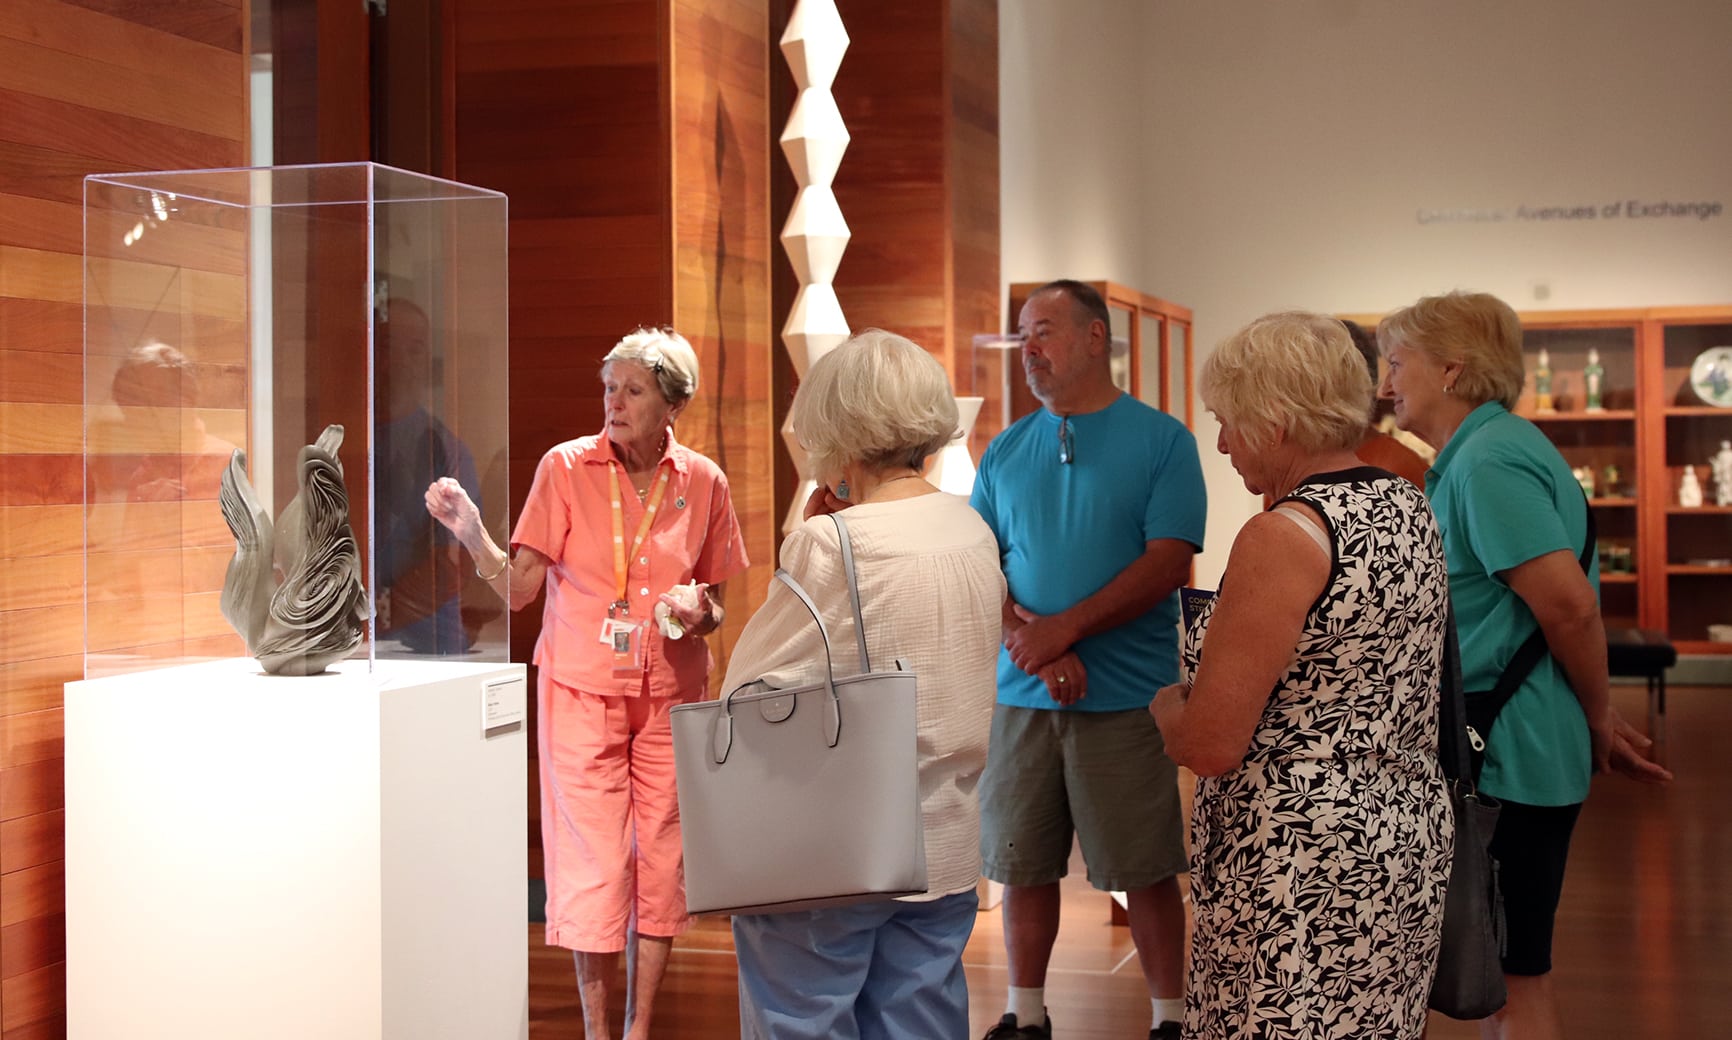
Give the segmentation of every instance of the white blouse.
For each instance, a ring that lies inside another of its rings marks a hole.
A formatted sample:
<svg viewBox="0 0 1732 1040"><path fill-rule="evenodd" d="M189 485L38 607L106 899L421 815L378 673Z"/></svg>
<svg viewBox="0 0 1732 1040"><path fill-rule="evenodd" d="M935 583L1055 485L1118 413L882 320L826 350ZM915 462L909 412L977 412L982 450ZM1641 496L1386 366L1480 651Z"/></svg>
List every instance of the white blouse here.
<svg viewBox="0 0 1732 1040"><path fill-rule="evenodd" d="M932 899L973 889L980 874L978 783L984 765L996 693L996 672L1005 588L996 538L963 498L939 493L850 507L843 516L849 529L870 658L880 671L904 659L918 677L918 762L929 894L912 899ZM749 621L732 652L722 690L726 692L761 678L780 688L822 679L823 643L808 611L781 582L772 580L766 602ZM857 672L855 629L835 524L825 516L804 522L783 543L780 564L808 591L828 627L839 674Z"/></svg>

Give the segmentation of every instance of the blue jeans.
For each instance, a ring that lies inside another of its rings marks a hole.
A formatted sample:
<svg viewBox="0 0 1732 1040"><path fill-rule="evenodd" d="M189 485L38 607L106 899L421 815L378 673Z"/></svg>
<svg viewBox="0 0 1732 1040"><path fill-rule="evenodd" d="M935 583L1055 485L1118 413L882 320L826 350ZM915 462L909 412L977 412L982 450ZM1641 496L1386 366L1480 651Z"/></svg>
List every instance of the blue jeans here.
<svg viewBox="0 0 1732 1040"><path fill-rule="evenodd" d="M972 890L925 902L882 901L832 909L734 917L733 932L738 959L742 1040L964 1040L968 1033L967 989L961 958L978 913L978 895Z"/></svg>

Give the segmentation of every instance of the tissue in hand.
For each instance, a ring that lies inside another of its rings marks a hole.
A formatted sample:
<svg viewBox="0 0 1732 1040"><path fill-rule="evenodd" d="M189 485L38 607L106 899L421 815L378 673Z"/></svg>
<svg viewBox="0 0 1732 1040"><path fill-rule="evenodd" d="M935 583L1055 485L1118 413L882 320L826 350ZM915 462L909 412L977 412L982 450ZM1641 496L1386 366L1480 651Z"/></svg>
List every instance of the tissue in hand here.
<svg viewBox="0 0 1732 1040"><path fill-rule="evenodd" d="M665 602L658 601L654 608L654 617L663 635L670 639L681 639L685 633L685 626ZM682 607L689 610L698 608L700 602L697 584L683 584L674 586L667 590L667 595L679 602Z"/></svg>

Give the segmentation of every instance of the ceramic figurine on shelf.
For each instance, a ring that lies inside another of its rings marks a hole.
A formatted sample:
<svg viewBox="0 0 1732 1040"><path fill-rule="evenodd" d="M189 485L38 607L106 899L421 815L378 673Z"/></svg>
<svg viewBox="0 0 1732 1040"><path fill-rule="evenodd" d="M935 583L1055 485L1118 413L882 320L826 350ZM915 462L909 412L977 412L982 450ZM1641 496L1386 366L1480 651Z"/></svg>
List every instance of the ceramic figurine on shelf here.
<svg viewBox="0 0 1732 1040"><path fill-rule="evenodd" d="M1719 449L1712 458L1710 464L1711 474L1715 484L1715 505L1723 507L1732 505L1732 441L1722 440Z"/></svg>
<svg viewBox="0 0 1732 1040"><path fill-rule="evenodd" d="M1534 374L1535 402L1536 412L1540 414L1551 414L1555 412L1555 407L1552 390L1552 372L1547 351L1542 348L1538 353L1537 362Z"/></svg>
<svg viewBox="0 0 1732 1040"><path fill-rule="evenodd" d="M1583 371L1583 378L1586 403L1584 408L1588 412L1603 412L1603 387L1604 369L1600 362L1597 350L1590 348L1587 357L1587 363Z"/></svg>
<svg viewBox="0 0 1732 1040"><path fill-rule="evenodd" d="M1618 482L1621 474L1617 464L1607 464L1601 472L1601 485L1602 493L1607 497L1618 497Z"/></svg>
<svg viewBox="0 0 1732 1040"><path fill-rule="evenodd" d="M1700 507L1703 503L1703 492L1693 465L1687 465L1684 470L1678 493L1678 506L1689 508Z"/></svg>
<svg viewBox="0 0 1732 1040"><path fill-rule="evenodd" d="M1580 484L1583 494L1590 499L1595 496L1595 475L1591 466L1583 466L1572 468L1572 473Z"/></svg>

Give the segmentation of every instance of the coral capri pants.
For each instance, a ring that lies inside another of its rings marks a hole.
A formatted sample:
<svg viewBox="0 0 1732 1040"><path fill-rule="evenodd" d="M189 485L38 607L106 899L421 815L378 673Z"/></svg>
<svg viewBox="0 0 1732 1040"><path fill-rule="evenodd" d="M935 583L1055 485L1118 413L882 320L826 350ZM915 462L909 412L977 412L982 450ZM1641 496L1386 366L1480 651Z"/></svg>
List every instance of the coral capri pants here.
<svg viewBox="0 0 1732 1040"><path fill-rule="evenodd" d="M538 684L541 821L547 897L546 941L553 946L594 953L623 951L630 928L645 936L672 937L688 928L674 763L668 708L688 698L592 695L556 683L543 669Z"/></svg>

